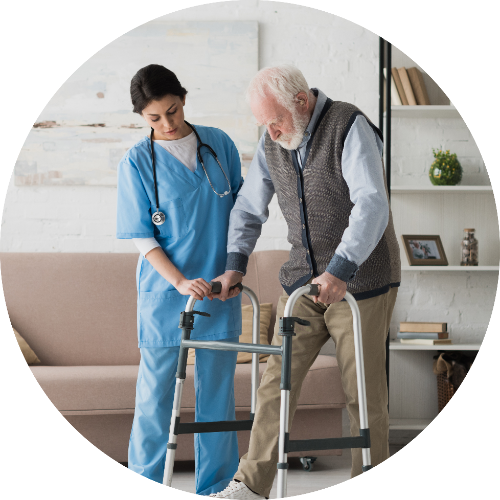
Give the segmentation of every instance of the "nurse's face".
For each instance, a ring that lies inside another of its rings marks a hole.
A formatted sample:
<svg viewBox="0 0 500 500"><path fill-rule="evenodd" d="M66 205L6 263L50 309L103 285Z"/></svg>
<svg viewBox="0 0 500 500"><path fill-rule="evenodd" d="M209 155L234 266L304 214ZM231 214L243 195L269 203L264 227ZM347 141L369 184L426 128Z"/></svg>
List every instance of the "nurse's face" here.
<svg viewBox="0 0 500 500"><path fill-rule="evenodd" d="M143 109L142 115L145 120L154 130L154 138L161 140L173 140L180 139L189 135L192 131L190 127L184 122L184 114L183 109L185 102L185 96L181 97L172 95L168 95L157 101L153 101Z"/></svg>

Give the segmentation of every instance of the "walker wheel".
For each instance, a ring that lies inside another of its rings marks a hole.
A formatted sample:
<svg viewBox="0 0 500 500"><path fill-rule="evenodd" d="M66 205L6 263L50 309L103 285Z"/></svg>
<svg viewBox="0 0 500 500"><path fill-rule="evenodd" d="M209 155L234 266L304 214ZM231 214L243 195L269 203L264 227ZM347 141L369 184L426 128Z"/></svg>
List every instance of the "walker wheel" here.
<svg viewBox="0 0 500 500"><path fill-rule="evenodd" d="M312 471L314 462L317 460L317 457L301 457L300 460L301 463L304 471L310 472Z"/></svg>

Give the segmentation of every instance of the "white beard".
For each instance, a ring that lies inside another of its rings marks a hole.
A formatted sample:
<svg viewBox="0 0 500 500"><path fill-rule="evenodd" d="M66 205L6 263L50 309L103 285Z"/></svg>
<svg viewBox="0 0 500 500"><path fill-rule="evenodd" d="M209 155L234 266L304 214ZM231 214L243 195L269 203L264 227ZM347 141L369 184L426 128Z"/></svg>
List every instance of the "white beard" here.
<svg viewBox="0 0 500 500"><path fill-rule="evenodd" d="M285 149L290 150L294 150L298 148L302 141L304 133L310 121L308 115L300 115L295 112L292 115L294 132L289 134L283 134L274 142L276 142Z"/></svg>

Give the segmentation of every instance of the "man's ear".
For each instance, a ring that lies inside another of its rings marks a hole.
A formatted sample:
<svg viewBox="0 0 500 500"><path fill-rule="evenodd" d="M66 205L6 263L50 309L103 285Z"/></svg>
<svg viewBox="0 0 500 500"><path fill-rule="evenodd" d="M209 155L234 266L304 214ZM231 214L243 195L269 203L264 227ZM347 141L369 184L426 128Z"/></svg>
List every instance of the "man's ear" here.
<svg viewBox="0 0 500 500"><path fill-rule="evenodd" d="M300 106L306 106L308 102L308 97L306 93L304 92L299 92L296 96L296 103L297 101Z"/></svg>

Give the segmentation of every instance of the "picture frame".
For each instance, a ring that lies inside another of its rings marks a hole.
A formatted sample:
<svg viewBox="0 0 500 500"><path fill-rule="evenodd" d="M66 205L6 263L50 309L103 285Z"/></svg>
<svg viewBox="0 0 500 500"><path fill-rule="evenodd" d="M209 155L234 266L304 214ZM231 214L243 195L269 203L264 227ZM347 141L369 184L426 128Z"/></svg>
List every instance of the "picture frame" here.
<svg viewBox="0 0 500 500"><path fill-rule="evenodd" d="M444 249L439 235L402 235L404 246L408 261L410 266L447 266L448 263Z"/></svg>

